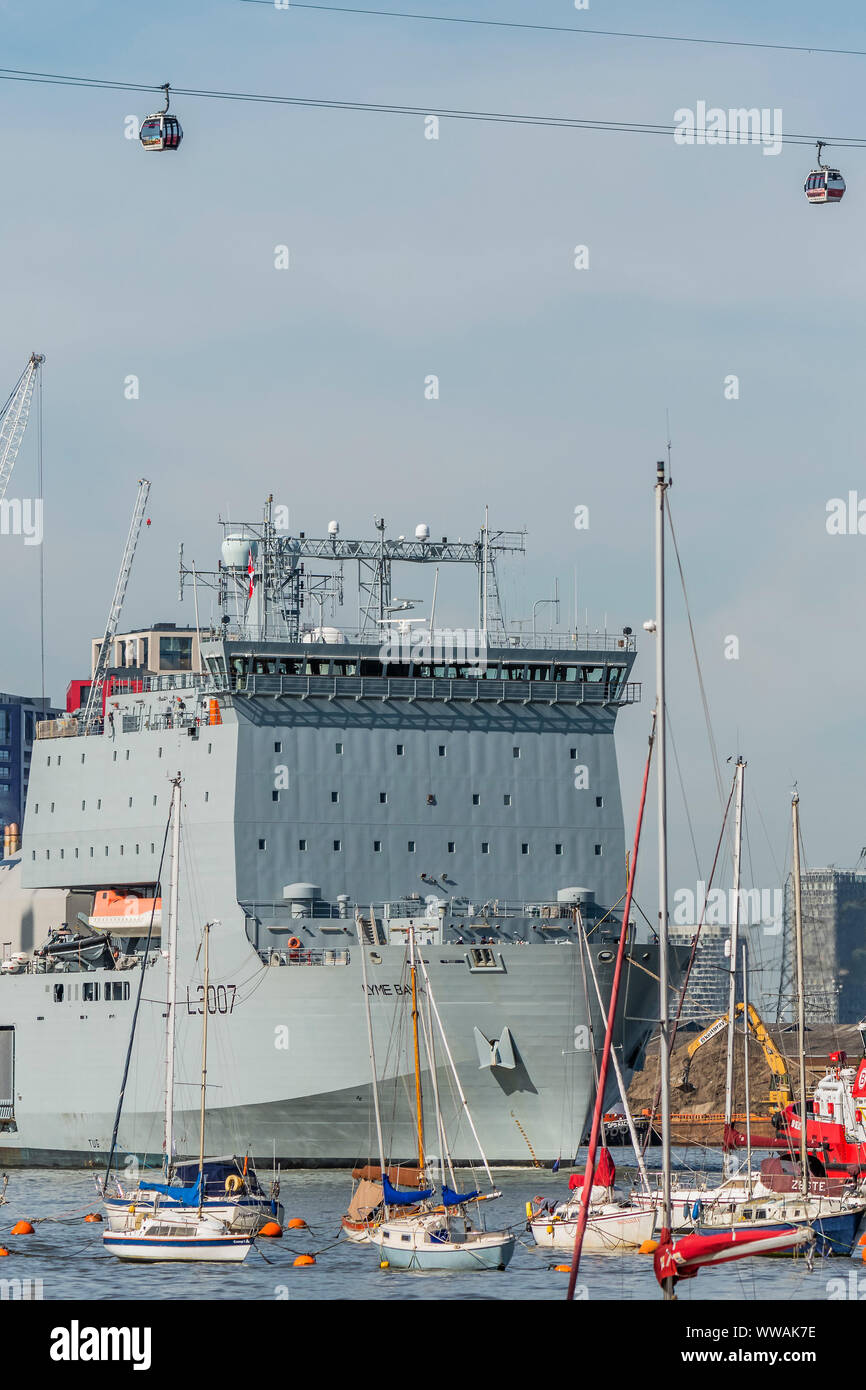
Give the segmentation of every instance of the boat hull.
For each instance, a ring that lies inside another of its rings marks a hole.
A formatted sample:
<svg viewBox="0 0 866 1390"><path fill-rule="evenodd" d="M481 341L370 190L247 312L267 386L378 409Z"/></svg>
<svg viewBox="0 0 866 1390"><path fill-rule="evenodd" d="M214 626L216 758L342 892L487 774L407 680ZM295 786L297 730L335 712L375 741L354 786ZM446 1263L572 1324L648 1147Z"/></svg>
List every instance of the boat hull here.
<svg viewBox="0 0 866 1390"><path fill-rule="evenodd" d="M639 1248L642 1243L652 1237L655 1223L654 1210L620 1208L606 1212L590 1213L586 1225L582 1249L588 1253L605 1253ZM530 1228L537 1245L547 1249L573 1249L578 1226L577 1216L572 1219L550 1218L537 1218L530 1222Z"/></svg>
<svg viewBox="0 0 866 1390"><path fill-rule="evenodd" d="M213 1007L208 1009L212 1051L207 1129L211 1145L232 1152L240 1134L255 1161L264 1168L275 1158L284 1167L351 1167L370 1154L371 1091L360 954L356 946L342 953L346 963L268 968L247 943L227 931L212 940ZM578 1151L586 1122L592 1087L592 1052L587 1047L578 951L574 945L501 946L501 971L471 971L464 948L449 942L424 949L430 977L478 1132L492 1163L517 1164L552 1160ZM109 1151L138 972L98 970L81 974L23 975L0 979L0 1026L14 1029L14 1115L0 1121L0 1165L102 1167ZM163 1141L161 1103L152 1083L164 1062L165 963L160 959L149 969L118 1140L120 1150L145 1166L161 1166ZM624 1002L616 1040L627 1076L638 1059L652 1018L656 947L640 948L641 969L627 968ZM405 955L402 946L380 946L367 965L376 1048L386 1052ZM192 1084L200 1066L200 987L181 985L177 1020L177 1059L180 1080ZM514 1044L515 1066L481 1065L476 1037L499 1038L507 1026ZM176 1110L177 1153L198 1152L198 1110ZM415 1137L408 1116L392 1136L395 1159L415 1150ZM473 1160L478 1152L465 1125L452 1145L457 1162ZM130 989L128 998L106 998L106 986ZM561 1099L564 1087L573 1101L564 1125ZM611 965L602 961L602 991L608 991ZM86 1002L82 991L99 986L100 996ZM600 1038L604 1027L594 1012L593 1033ZM189 978L193 968L180 963L179 979Z"/></svg>
<svg viewBox="0 0 866 1390"><path fill-rule="evenodd" d="M381 1228L370 1235L370 1241L379 1248L382 1260L391 1268L428 1272L496 1271L505 1269L513 1256L516 1240L514 1236L504 1232L490 1233L484 1232L457 1242L447 1241L437 1242L426 1239L426 1233L396 1231L392 1236Z"/></svg>
<svg viewBox="0 0 866 1390"><path fill-rule="evenodd" d="M248 1235L226 1235L203 1238L193 1236L185 1237L143 1236L139 1234L108 1231L103 1235L103 1246L106 1251L125 1261L144 1262L201 1262L238 1263L244 1261L252 1245L252 1238Z"/></svg>

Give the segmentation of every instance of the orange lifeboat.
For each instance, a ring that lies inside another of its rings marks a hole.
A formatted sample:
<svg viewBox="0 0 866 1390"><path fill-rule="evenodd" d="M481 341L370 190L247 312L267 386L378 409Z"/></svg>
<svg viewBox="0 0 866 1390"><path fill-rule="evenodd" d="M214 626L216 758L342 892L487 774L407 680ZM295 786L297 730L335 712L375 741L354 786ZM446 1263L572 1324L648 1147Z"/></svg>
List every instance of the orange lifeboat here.
<svg viewBox="0 0 866 1390"><path fill-rule="evenodd" d="M90 927L103 932L111 931L121 936L149 927L152 915L155 928L161 926L161 898L144 898L132 894L123 895L111 890L100 890L95 897L93 913L87 920Z"/></svg>

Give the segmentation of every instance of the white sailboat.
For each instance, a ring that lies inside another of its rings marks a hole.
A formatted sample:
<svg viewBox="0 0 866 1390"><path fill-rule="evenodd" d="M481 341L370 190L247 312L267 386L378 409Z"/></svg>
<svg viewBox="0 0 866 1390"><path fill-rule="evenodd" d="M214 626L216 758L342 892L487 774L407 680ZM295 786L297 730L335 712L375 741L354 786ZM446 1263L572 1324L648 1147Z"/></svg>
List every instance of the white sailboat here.
<svg viewBox="0 0 866 1390"><path fill-rule="evenodd" d="M642 1193L624 1196L615 1189L615 1168L608 1149L604 1148L594 1173L581 1247L592 1253L609 1253L637 1249L652 1236L655 1223L655 1209L650 1181L629 1105L624 1079L615 1051L611 1047L610 1058L614 1069L642 1185ZM574 1174L570 1181L571 1195L564 1201L552 1205L539 1198L527 1203L527 1222L529 1230L539 1248L573 1250L579 1227L582 1196L577 1178ZM578 944L590 973L602 1020L607 1031L609 1023L591 951L586 948L581 922Z"/></svg>
<svg viewBox="0 0 866 1390"><path fill-rule="evenodd" d="M142 1261L179 1260L213 1262L238 1262L247 1258L256 1229L234 1229L223 1210L233 1202L210 1203L207 1198L204 1150L206 1096L208 1009L203 1008L199 1153L196 1182L192 1185L141 1182L136 1190L117 1196L103 1198L108 1220L103 1236L103 1248L120 1259ZM172 784L172 854L169 902L168 979L165 1092L165 1164L170 1175L173 1140L173 1107L175 1064L175 1014L178 881L181 796L179 775ZM204 926L204 1000L208 999L209 973L209 934L212 923Z"/></svg>
<svg viewBox="0 0 866 1390"><path fill-rule="evenodd" d="M442 1024L423 958L416 959L414 931L410 926L408 936L411 987L418 1170L423 1174L427 1169L424 1145L424 1114L421 1081L418 994L419 964L425 987L430 1017L424 1029L427 1058L431 1079L441 1157L438 1200L434 1195L436 1183L421 1191L399 1191L388 1180L381 1126L377 1109L377 1122L384 1203L381 1222L370 1229L369 1241L379 1249L382 1267L428 1272L448 1272L505 1269L514 1252L517 1237L509 1230L487 1230L483 1223L481 1203L499 1196L465 1097ZM458 1192L439 1099L433 1026L434 1018L462 1109L473 1134L490 1187L489 1193Z"/></svg>

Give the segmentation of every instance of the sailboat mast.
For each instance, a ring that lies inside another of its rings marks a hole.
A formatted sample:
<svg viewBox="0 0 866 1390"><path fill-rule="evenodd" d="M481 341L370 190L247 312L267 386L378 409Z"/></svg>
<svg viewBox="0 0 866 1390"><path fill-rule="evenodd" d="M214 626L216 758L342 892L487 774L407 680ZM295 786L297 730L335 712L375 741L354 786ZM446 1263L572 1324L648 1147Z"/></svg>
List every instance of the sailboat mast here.
<svg viewBox="0 0 866 1390"><path fill-rule="evenodd" d="M172 802L171 806L172 828L166 946L167 954L165 1071L164 1144L164 1163L166 1175L170 1173L173 1157L173 1109L174 1087L175 1021L178 896L181 800L181 778L179 773L172 783Z"/></svg>
<svg viewBox="0 0 866 1390"><path fill-rule="evenodd" d="M421 1173L424 1169L424 1144L419 1039L419 1018L417 996L414 927L409 927L411 988L412 998L412 1015L417 1123L418 1167Z"/></svg>
<svg viewBox="0 0 866 1390"><path fill-rule="evenodd" d="M732 1125L733 1111L733 1087L736 986L739 926L742 830L743 792L745 764L739 757L736 766L736 789L732 899L731 908L731 930L729 944L729 989L726 1068L725 1113L725 1125L728 1129ZM724 1157L724 1169L726 1176L730 1176L735 1167L734 1156L726 1150Z"/></svg>
<svg viewBox="0 0 866 1390"><path fill-rule="evenodd" d="M745 1111L747 1169L747 1188L750 1198L752 1189L751 1105L750 1096L749 1047L749 1007L748 984L748 948L746 942L742 944L743 993L743 1033L744 1055Z"/></svg>
<svg viewBox="0 0 866 1390"><path fill-rule="evenodd" d="M209 941L210 923L206 923L204 928L203 1003L202 1052L200 1111L199 1160L199 1215L201 1215L203 1199L203 1175L206 1101L207 1051L209 981Z"/></svg>
<svg viewBox="0 0 866 1390"><path fill-rule="evenodd" d="M658 781L658 886L659 908L659 977L660 1017L659 1040L661 1125L662 1133L662 1232L669 1232L672 1224L671 1189L671 1118L668 935L668 875L666 806L665 616L664 555L666 478L664 460L657 463L655 493L656 525L656 712L658 743L657 777ZM664 1299L673 1299L673 1279L663 1280Z"/></svg>
<svg viewBox="0 0 866 1390"><path fill-rule="evenodd" d="M364 992L369 1056L371 1068L375 1122L379 1152L381 1175L384 1183L385 1169L385 1159L384 1144L378 1086L369 992L367 977L366 951L359 914L356 914L356 926L361 957L362 979ZM375 920L372 904L370 910L371 925Z"/></svg>
<svg viewBox="0 0 866 1390"><path fill-rule="evenodd" d="M799 1050L800 1152L802 1189L804 1196L809 1192L809 1174L807 1152L806 1075L805 1068L805 1006L804 961L801 885L799 816L799 795L795 792L792 799L793 859L797 989Z"/></svg>

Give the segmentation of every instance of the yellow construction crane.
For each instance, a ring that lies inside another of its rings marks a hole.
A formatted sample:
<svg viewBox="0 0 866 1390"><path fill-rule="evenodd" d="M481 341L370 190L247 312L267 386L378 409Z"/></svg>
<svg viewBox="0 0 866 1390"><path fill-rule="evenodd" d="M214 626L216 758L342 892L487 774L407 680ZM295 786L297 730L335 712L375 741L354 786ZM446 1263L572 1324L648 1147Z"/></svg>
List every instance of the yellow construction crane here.
<svg viewBox="0 0 866 1390"><path fill-rule="evenodd" d="M782 1109L792 1101L787 1064L773 1042L767 1029L754 1007L750 1003L747 1016L749 1030L761 1047L768 1066L775 1080L775 1088L769 1091L768 1098L771 1109ZM725 1029L729 1022L729 1015L726 1013L713 1023L690 1044L687 1050L687 1058L679 1088L685 1091L692 1091L696 1089L689 1081L689 1074L693 1057L701 1047ZM742 1016L744 1006L742 1002L736 1005L734 1013L735 1021Z"/></svg>

